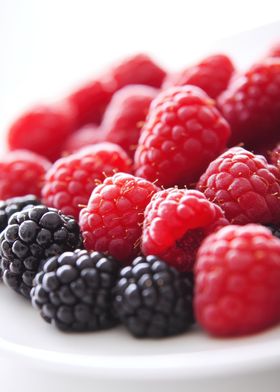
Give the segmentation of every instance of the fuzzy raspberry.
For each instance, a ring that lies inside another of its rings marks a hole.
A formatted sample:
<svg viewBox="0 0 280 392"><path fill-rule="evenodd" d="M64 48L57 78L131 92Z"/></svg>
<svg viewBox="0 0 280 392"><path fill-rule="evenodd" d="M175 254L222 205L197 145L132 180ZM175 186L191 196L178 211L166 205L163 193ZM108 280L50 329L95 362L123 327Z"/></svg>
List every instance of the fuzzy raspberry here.
<svg viewBox="0 0 280 392"><path fill-rule="evenodd" d="M145 255L152 254L158 256L172 266L181 271L188 271L192 270L197 250L204 237L218 228L228 224L223 212L218 206L213 203L208 201L202 193L194 190L190 190L173 188L170 188L159 192L154 195L147 207L144 214L144 221L142 241L142 250Z"/></svg>
<svg viewBox="0 0 280 392"><path fill-rule="evenodd" d="M169 186L176 185L186 185L196 182L211 161L224 150L230 133L230 128L217 109L214 102L200 88L193 86L183 86L169 89L160 93L156 99L152 102L147 120L142 130L135 156L136 174L151 181L158 180L157 185Z"/></svg>
<svg viewBox="0 0 280 392"><path fill-rule="evenodd" d="M218 103L220 110L231 126L232 134L230 141L231 145L243 143L250 148L279 139L280 119L280 59L268 59L252 67L248 72L233 79L228 88L218 99Z"/></svg>
<svg viewBox="0 0 280 392"><path fill-rule="evenodd" d="M11 150L24 149L32 151L46 157L50 160L53 161L60 157L62 146L65 140L75 127L73 111L69 104L64 103L53 106L49 106L45 105L37 106L22 114L9 128L7 137L8 145Z"/></svg>
<svg viewBox="0 0 280 392"><path fill-rule="evenodd" d="M132 261L133 258L139 254L140 242L144 211L152 196L157 190L156 186L148 181L128 174L118 173L113 176L106 178L104 182L93 190L87 207L82 210L80 214L80 224L84 240L84 244L87 250L95 250L101 252L110 254L121 262L126 263Z"/></svg>
<svg viewBox="0 0 280 392"><path fill-rule="evenodd" d="M250 224L245 226L228 226L206 238L199 249L195 269L195 307L196 317L201 326L210 333L219 336L241 335L257 332L280 322L280 266L279 262L280 246L280 240L273 236L269 230L259 225Z"/></svg>
<svg viewBox="0 0 280 392"><path fill-rule="evenodd" d="M115 92L126 85L133 84L141 84L159 88L166 74L164 70L159 67L151 58L143 54L136 54L138 55L131 56L116 64L110 69L101 75L96 79L89 82L72 93L68 98L69 100L77 110L77 122L79 127L80 127L88 123L100 123L105 109Z"/></svg>
<svg viewBox="0 0 280 392"><path fill-rule="evenodd" d="M274 166L267 163L266 159L262 156L254 154L240 147L236 147L230 149L213 161L200 179L197 185L197 189L203 192L207 198L220 206L224 211L227 218L230 222L235 224L258 223L273 223L280 220L280 171Z"/></svg>
<svg viewBox="0 0 280 392"><path fill-rule="evenodd" d="M224 91L227 87L234 70L234 66L228 56L219 54L207 57L197 64L189 67L178 73L167 75L162 88L168 88L173 86L194 85L204 90L208 95L214 99Z"/></svg>
<svg viewBox="0 0 280 392"><path fill-rule="evenodd" d="M79 150L84 147L102 142L105 140L105 132L92 123L81 128L69 136L66 140L62 148L62 154L67 154L75 152Z"/></svg>
<svg viewBox="0 0 280 392"><path fill-rule="evenodd" d="M26 150L16 150L5 154L0 160L0 200L4 200L18 196L23 196L28 194L32 194L40 197L42 187L45 173L51 167L51 163L43 157L39 155Z"/></svg>
<svg viewBox="0 0 280 392"><path fill-rule="evenodd" d="M105 112L101 126L106 132L106 140L118 144L133 158L141 130L147 115L151 101L155 98L158 93L157 89L148 86L140 85L131 85L123 88L115 93Z"/></svg>
<svg viewBox="0 0 280 392"><path fill-rule="evenodd" d="M130 171L131 167L131 162L128 156L119 146L109 143L102 143L87 147L68 157L62 158L55 163L46 174L45 184L42 190L42 200L48 206L61 210L65 215L69 215L78 218L81 207L86 205L93 189L104 180L104 177L112 175L117 171Z"/></svg>

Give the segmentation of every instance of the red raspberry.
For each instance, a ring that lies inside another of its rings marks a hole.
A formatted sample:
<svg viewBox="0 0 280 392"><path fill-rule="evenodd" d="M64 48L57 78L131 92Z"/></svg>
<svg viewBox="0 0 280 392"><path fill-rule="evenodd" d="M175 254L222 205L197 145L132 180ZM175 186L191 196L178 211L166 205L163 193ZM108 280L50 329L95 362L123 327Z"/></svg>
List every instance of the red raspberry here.
<svg viewBox="0 0 280 392"><path fill-rule="evenodd" d="M56 160L60 156L62 147L66 137L73 131L74 126L73 112L69 104L62 104L51 106L43 105L34 107L20 116L11 126L8 131L8 145L11 150L20 149L24 149L32 151L46 157L52 161Z"/></svg>
<svg viewBox="0 0 280 392"><path fill-rule="evenodd" d="M155 185L143 179L128 174L118 173L111 177L106 178L104 182L93 190L87 207L82 210L80 214L80 224L86 249L109 253L121 262L126 263L132 261L133 257L139 254L140 240L142 232L142 225L144 217L144 210L153 195L158 189Z"/></svg>
<svg viewBox="0 0 280 392"><path fill-rule="evenodd" d="M132 84L139 84L160 88L163 81L167 73L160 67L148 56L144 54L138 54L133 56L132 56L115 65L107 75L108 78L112 78L116 84L118 89L127 85Z"/></svg>
<svg viewBox="0 0 280 392"><path fill-rule="evenodd" d="M231 145L242 143L249 147L254 147L268 142L272 142L279 137L280 121L280 59L269 59L252 67L248 72L233 79L228 88L218 99L218 103L222 113L231 125L232 133L230 141Z"/></svg>
<svg viewBox="0 0 280 392"><path fill-rule="evenodd" d="M90 124L81 128L69 136L66 140L64 144L62 149L62 153L69 154L77 151L84 147L102 142L105 140L105 132L101 131L96 125Z"/></svg>
<svg viewBox="0 0 280 392"><path fill-rule="evenodd" d="M227 56L220 54L207 57L199 63L193 66L187 68L178 73L167 75L162 88L168 88L172 86L194 85L204 90L208 95L214 99L224 91L227 87L231 77L234 71L234 67L231 61Z"/></svg>
<svg viewBox="0 0 280 392"><path fill-rule="evenodd" d="M189 86L183 86L169 89L160 93L156 99L152 102L147 120L142 130L135 156L136 174L151 181L157 180L159 185L167 186L178 185L186 185L196 181L213 159L224 150L230 133L230 128L217 109L214 102L199 87Z"/></svg>
<svg viewBox="0 0 280 392"><path fill-rule="evenodd" d="M220 336L225 336L247 334L257 332L280 322L280 266L279 262L280 246L280 240L273 236L268 229L258 225L251 224L244 226L228 226L206 238L199 249L195 269L195 309L197 320L209 333Z"/></svg>
<svg viewBox="0 0 280 392"><path fill-rule="evenodd" d="M115 93L105 112L101 127L107 132L106 136L106 140L118 144L132 157L133 157L138 141L140 135L140 131L146 118L151 102L156 96L158 94L158 90L149 86L139 85L131 85L123 88Z"/></svg>
<svg viewBox="0 0 280 392"><path fill-rule="evenodd" d="M280 42L278 42L272 46L269 51L267 55L267 57L280 57Z"/></svg>
<svg viewBox="0 0 280 392"><path fill-rule="evenodd" d="M42 190L42 200L48 206L61 210L64 214L73 216L77 219L82 205L86 205L93 189L102 182L105 176L113 175L115 171L130 171L131 162L127 155L119 146L109 143L100 143L83 149L74 154L59 160L52 166L46 175L45 184Z"/></svg>
<svg viewBox="0 0 280 392"><path fill-rule="evenodd" d="M7 153L0 160L0 199L3 200L18 196L23 196L27 194L32 194L38 197L40 196L41 188L43 184L44 176L51 165L51 163L43 157L27 150L15 150L15 151Z"/></svg>
<svg viewBox="0 0 280 392"><path fill-rule="evenodd" d="M121 62L116 64L105 73L101 75L96 79L86 84L71 94L68 99L74 106L77 110L77 121L79 126L82 126L88 123L100 123L105 109L110 100L115 92L126 85L133 84L141 84L159 88L166 74L158 65L154 63L152 59L146 55L142 54L138 54L127 58Z"/></svg>
<svg viewBox="0 0 280 392"><path fill-rule="evenodd" d="M230 222L235 224L258 223L270 223L279 222L280 216L280 173L278 169L272 165L269 165L263 156L253 154L240 147L236 147L228 150L211 163L206 171L202 176L197 185L197 189L203 192L208 199L218 204L224 211L227 218Z"/></svg>
<svg viewBox="0 0 280 392"><path fill-rule="evenodd" d="M197 250L204 237L218 228L228 224L220 207L208 201L204 195L200 192L193 190L171 188L159 192L154 195L147 207L144 214L144 224L142 242L142 250L145 255L151 254L156 255L174 267L182 271L187 271L192 270Z"/></svg>

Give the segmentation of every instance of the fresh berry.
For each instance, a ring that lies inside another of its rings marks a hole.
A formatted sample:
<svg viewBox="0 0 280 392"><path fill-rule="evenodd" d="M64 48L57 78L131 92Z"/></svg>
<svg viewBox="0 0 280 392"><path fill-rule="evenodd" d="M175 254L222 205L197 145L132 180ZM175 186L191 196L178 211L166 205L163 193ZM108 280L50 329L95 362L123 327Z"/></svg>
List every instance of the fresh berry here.
<svg viewBox="0 0 280 392"><path fill-rule="evenodd" d="M39 198L44 179L44 175L51 165L44 157L26 150L17 150L5 154L0 160L0 199L5 200L9 198L30 194L37 195Z"/></svg>
<svg viewBox="0 0 280 392"><path fill-rule="evenodd" d="M269 51L267 55L267 57L280 57L280 42L278 42L272 46Z"/></svg>
<svg viewBox="0 0 280 392"><path fill-rule="evenodd" d="M86 206L92 191L96 185L101 183L105 177L113 175L116 171L129 172L131 168L131 161L125 152L117 145L110 143L102 143L87 147L68 157L62 158L55 163L46 174L45 184L42 190L42 201L48 206L56 208L60 210L65 214L78 218L82 206Z"/></svg>
<svg viewBox="0 0 280 392"><path fill-rule="evenodd" d="M197 184L197 189L203 192L207 198L220 206L223 210L228 220L234 224L259 223L276 223L280 221L280 172L275 166L269 165L263 156L256 155L240 147L236 147L228 150L214 161L210 165Z"/></svg>
<svg viewBox="0 0 280 392"><path fill-rule="evenodd" d="M4 283L25 297L29 298L33 280L43 261L55 255L61 254L65 251L71 251L81 246L81 238L78 224L74 219L64 215L60 211L42 206L35 206L12 215L5 230L1 233L0 240L0 247L1 267Z"/></svg>
<svg viewBox="0 0 280 392"><path fill-rule="evenodd" d="M152 102L147 120L142 130L135 156L136 175L152 181L157 181L157 185L169 186L195 183L211 161L224 150L230 133L229 126L215 107L215 103L200 88L193 86L183 86L169 89L163 92Z"/></svg>
<svg viewBox="0 0 280 392"><path fill-rule="evenodd" d="M127 58L115 65L105 76L108 78L112 78L116 84L118 90L119 89L127 85L134 84L140 84L149 86L157 88L160 88L164 79L166 72L148 56L144 54L138 54Z"/></svg>
<svg viewBox="0 0 280 392"><path fill-rule="evenodd" d="M71 94L68 98L69 102L76 108L77 114L77 122L80 127L88 123L100 123L105 109L115 92L126 85L133 84L142 84L158 88L160 87L165 76L165 72L149 57L143 54L139 54L134 56L126 58L121 62L115 65L96 79L89 82Z"/></svg>
<svg viewBox="0 0 280 392"><path fill-rule="evenodd" d="M280 240L272 235L269 230L259 225L250 224L245 226L228 226L206 238L199 250L195 268L195 311L198 322L209 333L220 336L231 336L255 333L280 322L280 266L279 262L280 246Z"/></svg>
<svg viewBox="0 0 280 392"><path fill-rule="evenodd" d="M280 224L276 224L278 225L266 225L266 226L271 232L274 236L280 239Z"/></svg>
<svg viewBox="0 0 280 392"><path fill-rule="evenodd" d="M19 212L28 207L31 206L39 205L40 201L33 195L27 195L25 196L12 198L4 201L0 201L0 232L2 232L6 227L8 223L9 218L16 212Z"/></svg>
<svg viewBox="0 0 280 392"><path fill-rule="evenodd" d="M84 240L85 249L94 250L110 254L122 263L126 263L130 261L139 254L140 243L144 211L152 196L157 191L157 187L152 183L141 178L135 177L129 174L122 173L118 173L113 176L106 178L103 184L97 186L93 191L89 200L87 207L81 210L80 217L80 224Z"/></svg>
<svg viewBox="0 0 280 392"><path fill-rule="evenodd" d="M66 140L62 148L62 155L67 155L76 152L81 149L88 146L103 142L105 141L105 132L101 131L96 125L90 124L86 125L70 135Z"/></svg>
<svg viewBox="0 0 280 392"><path fill-rule="evenodd" d="M183 332L189 328L193 322L192 300L193 296L193 285L191 277L187 274L182 274L155 256L149 256L145 257L137 257L130 266L123 268L120 273L120 277L115 290L115 307L117 315L121 321L134 336L139 337L161 337L175 335Z"/></svg>
<svg viewBox="0 0 280 392"><path fill-rule="evenodd" d="M145 255L153 254L158 256L172 266L181 271L188 271L192 270L195 260L197 249L202 241L208 234L221 227L228 224L221 209L213 203L208 201L204 195L200 192L193 190L171 188L159 192L154 195L147 207L144 214L144 221L142 243L142 250Z"/></svg>
<svg viewBox="0 0 280 392"><path fill-rule="evenodd" d="M73 106L76 110L77 116L76 120L78 128L88 124L93 123L99 124L101 120L106 107L111 99L112 96L116 88L112 80L104 81L96 79L88 82L72 93L67 99Z"/></svg>
<svg viewBox="0 0 280 392"><path fill-rule="evenodd" d="M270 151L268 155L269 155L269 159L271 163L280 168L280 143L278 144L277 144L275 148L271 151Z"/></svg>
<svg viewBox="0 0 280 392"><path fill-rule="evenodd" d="M22 114L11 126L8 131L8 145L11 150L24 149L32 151L46 157L52 161L56 160L60 155L64 141L73 130L74 126L73 113L68 104L63 104L55 106L37 106Z"/></svg>
<svg viewBox="0 0 280 392"><path fill-rule="evenodd" d="M230 59L225 55L220 54L207 57L196 65L187 68L178 73L167 75L162 88L168 88L173 86L194 85L202 89L212 98L217 98L227 87L231 77L234 71L234 67Z"/></svg>
<svg viewBox="0 0 280 392"><path fill-rule="evenodd" d="M269 59L252 67L248 72L233 79L228 88L219 98L218 103L220 110L231 126L232 134L230 141L231 145L242 143L249 148L273 141L279 137L280 121L280 59Z"/></svg>
<svg viewBox="0 0 280 392"><path fill-rule="evenodd" d="M118 277L119 264L112 258L97 252L90 253L84 250L77 250L73 252L66 252L60 255L50 258L44 265L42 270L36 276L34 280L34 286L30 293L33 306L39 310L41 315L44 320L55 325L58 328L64 331L92 331L109 328L115 325L117 321L113 311L113 296L112 292Z"/></svg>
<svg viewBox="0 0 280 392"><path fill-rule="evenodd" d="M106 140L118 144L132 157L133 157L137 145L141 130L147 115L151 101L155 98L158 93L157 89L148 86L140 85L131 85L123 88L115 93L105 112L101 126L106 132Z"/></svg>

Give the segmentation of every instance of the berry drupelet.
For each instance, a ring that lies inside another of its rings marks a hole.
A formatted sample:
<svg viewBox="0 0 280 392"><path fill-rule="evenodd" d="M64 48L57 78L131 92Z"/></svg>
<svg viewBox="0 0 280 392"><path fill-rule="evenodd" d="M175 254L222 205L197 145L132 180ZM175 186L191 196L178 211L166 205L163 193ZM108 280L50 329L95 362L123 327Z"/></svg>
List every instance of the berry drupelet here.
<svg viewBox="0 0 280 392"><path fill-rule="evenodd" d="M116 324L117 320L114 314L112 304L113 300L112 291L118 277L119 263L115 261L112 257L108 257L101 253L95 252L90 253L85 250L78 250L71 252L66 252L60 255L51 258L43 265L43 270L38 273L34 280L34 286L31 291L31 298L33 306L39 310L41 315L44 320L55 325L59 329L65 331L91 331L110 328Z"/></svg>
<svg viewBox="0 0 280 392"><path fill-rule="evenodd" d="M114 303L117 314L120 320L135 337L161 337L175 335L184 332L193 322L192 302L193 284L192 278L190 274L182 274L155 256L148 256L146 257L137 257L130 266L125 267L121 270L119 279L115 289L115 299Z"/></svg>
<svg viewBox="0 0 280 392"><path fill-rule="evenodd" d="M4 283L25 297L29 298L33 280L40 267L41 263L52 256L60 254L68 250L73 250L81 246L81 239L79 227L77 223L73 218L62 214L60 211L40 205L14 214L9 220L8 225L2 233L0 237L0 248L1 266Z"/></svg>
<svg viewBox="0 0 280 392"><path fill-rule="evenodd" d="M15 197L4 201L0 201L0 231L2 232L6 227L8 223L9 218L16 212L18 212L30 206L39 205L40 201L33 195L25 195L27 196L19 197Z"/></svg>

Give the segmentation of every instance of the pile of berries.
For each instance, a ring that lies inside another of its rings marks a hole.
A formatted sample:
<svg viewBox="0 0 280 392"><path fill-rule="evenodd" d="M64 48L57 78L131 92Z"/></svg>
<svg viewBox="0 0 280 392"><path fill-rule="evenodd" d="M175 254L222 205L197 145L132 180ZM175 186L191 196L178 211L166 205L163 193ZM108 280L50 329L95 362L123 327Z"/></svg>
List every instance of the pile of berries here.
<svg viewBox="0 0 280 392"><path fill-rule="evenodd" d="M6 285L29 300L44 320L64 331L92 331L111 328L120 323L136 337L164 337L182 333L197 323L208 333L218 336L234 336L255 333L280 324L280 53L274 46L265 57L245 72L237 72L230 58L221 54L215 54L176 73L168 74L148 56L140 54L126 59L71 93L57 104L36 106L18 118L7 131L8 152L0 160L0 277Z"/></svg>

